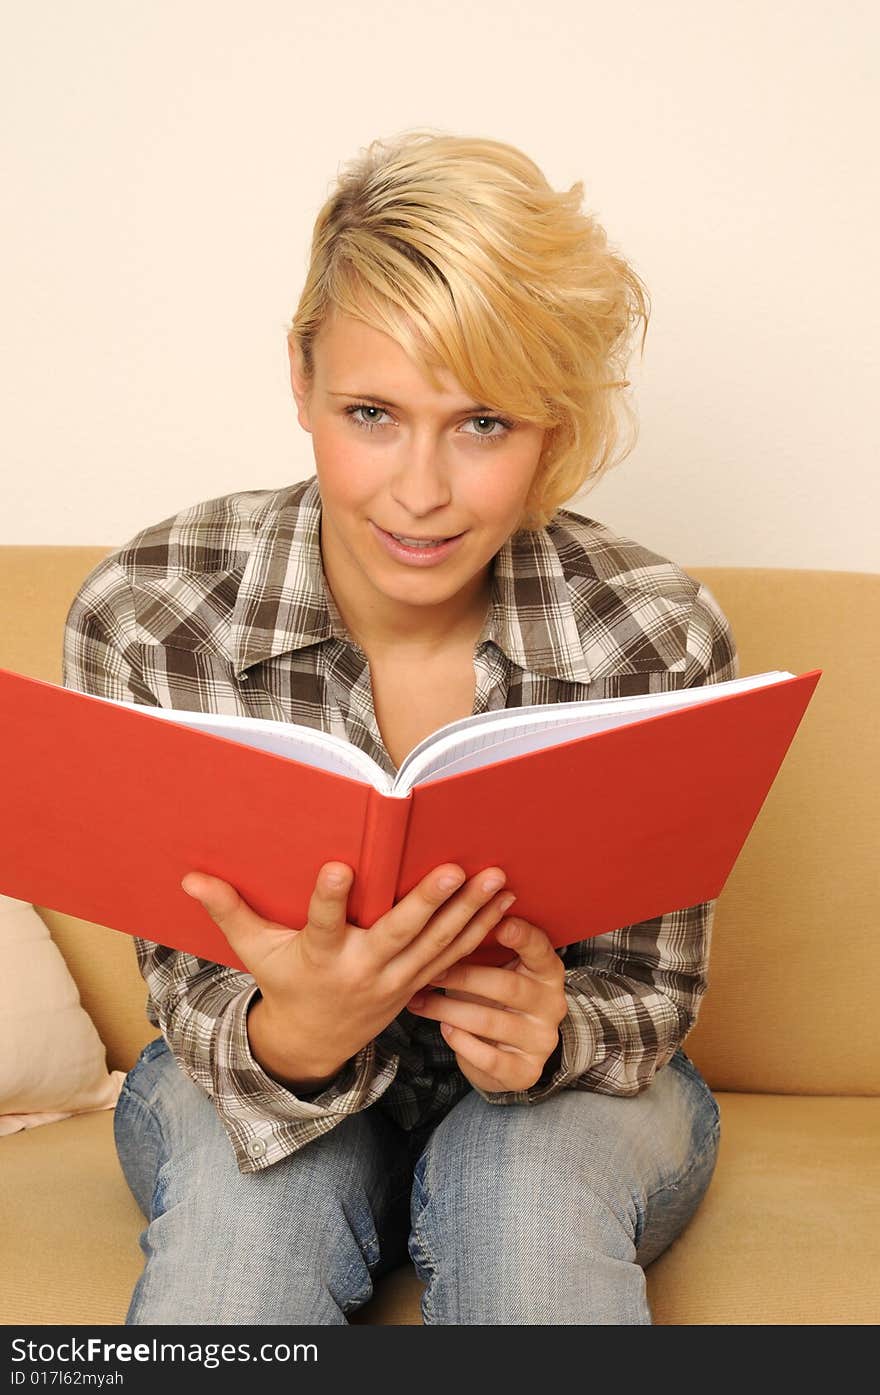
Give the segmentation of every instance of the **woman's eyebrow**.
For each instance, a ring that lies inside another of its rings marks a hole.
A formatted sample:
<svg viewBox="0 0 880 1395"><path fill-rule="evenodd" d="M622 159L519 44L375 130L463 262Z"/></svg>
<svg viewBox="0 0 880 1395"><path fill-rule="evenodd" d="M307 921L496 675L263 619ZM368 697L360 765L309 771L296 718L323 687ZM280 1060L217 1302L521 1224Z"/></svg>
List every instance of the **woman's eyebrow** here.
<svg viewBox="0 0 880 1395"><path fill-rule="evenodd" d="M364 399L395 410L404 410L396 404L389 400L368 392L360 392L332 391L327 394L333 396L341 396ZM467 412L489 412L493 409L486 404L466 404L458 408L452 410L451 415Z"/></svg>

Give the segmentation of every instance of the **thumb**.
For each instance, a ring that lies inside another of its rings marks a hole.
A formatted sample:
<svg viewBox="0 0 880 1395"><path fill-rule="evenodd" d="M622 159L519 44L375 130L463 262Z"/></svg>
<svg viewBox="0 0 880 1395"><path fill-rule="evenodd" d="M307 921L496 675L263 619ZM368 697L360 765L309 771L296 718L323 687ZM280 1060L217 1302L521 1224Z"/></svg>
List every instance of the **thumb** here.
<svg viewBox="0 0 880 1395"><path fill-rule="evenodd" d="M347 902L352 879L351 869L344 863L327 863L320 868L313 893L308 906L306 931L316 932L319 942L329 941L344 930L347 922Z"/></svg>
<svg viewBox="0 0 880 1395"><path fill-rule="evenodd" d="M191 873L181 878L181 887L191 898L199 901L214 919L225 919L241 907L247 906L235 888L220 879L205 873Z"/></svg>
<svg viewBox="0 0 880 1395"><path fill-rule="evenodd" d="M282 940L277 932L284 931L284 940L294 936L297 932L267 921L257 914L232 885L206 873L192 872L185 875L180 884L185 893L201 903L206 912L215 922L250 973L258 976L262 965L272 951L278 948Z"/></svg>

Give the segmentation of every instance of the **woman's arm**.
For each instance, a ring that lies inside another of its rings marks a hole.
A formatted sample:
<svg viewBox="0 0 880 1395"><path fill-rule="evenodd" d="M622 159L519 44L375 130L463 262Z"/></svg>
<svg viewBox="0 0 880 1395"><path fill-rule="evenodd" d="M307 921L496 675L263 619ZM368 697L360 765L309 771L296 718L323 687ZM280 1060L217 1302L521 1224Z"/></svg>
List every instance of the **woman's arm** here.
<svg viewBox="0 0 880 1395"><path fill-rule="evenodd" d="M356 1054L330 1083L304 1101L264 1069L252 1053L248 1033L248 1011L260 995L252 975L135 936L134 943L140 970L149 990L147 1016L160 1029L183 1072L212 1099L235 1152L240 1171L249 1173L271 1165L337 1125L346 1115L369 1107L392 1084L399 1060L372 1041ZM142 677L139 662L134 600L122 568L111 557L103 559L83 583L67 614L63 641L62 682L65 687L93 695L154 706L162 706Z"/></svg>
<svg viewBox="0 0 880 1395"><path fill-rule="evenodd" d="M479 1092L492 1104L536 1103L567 1087L623 1096L636 1095L650 1084L656 1072L669 1061L697 1020L700 1002L707 988L711 931L717 902L712 900L569 945L559 952L565 964L565 991L570 1009L560 1025L560 1046L539 1081L527 1091ZM695 599L687 637L687 662L681 686L689 688L739 677L739 659L731 626L712 595L702 586Z"/></svg>

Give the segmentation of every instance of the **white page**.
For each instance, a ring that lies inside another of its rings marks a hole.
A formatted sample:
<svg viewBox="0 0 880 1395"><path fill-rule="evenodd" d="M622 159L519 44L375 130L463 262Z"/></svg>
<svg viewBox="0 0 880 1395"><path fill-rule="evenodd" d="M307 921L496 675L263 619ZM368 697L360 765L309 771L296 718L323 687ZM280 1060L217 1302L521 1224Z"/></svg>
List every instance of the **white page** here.
<svg viewBox="0 0 880 1395"><path fill-rule="evenodd" d="M274 720L213 713L205 713L155 707L103 698L98 699L122 707L134 707L139 713L187 726L291 759L298 759L314 767L372 784L386 792L390 791L390 777L360 748L347 744L334 735L300 725L292 726Z"/></svg>
<svg viewBox="0 0 880 1395"><path fill-rule="evenodd" d="M471 716L440 730L409 753L398 774L397 783L406 790L429 780L490 764L521 754L690 705L697 705L723 695L747 691L794 677L790 672L775 671L700 687L624 698L585 700L581 702L536 705Z"/></svg>

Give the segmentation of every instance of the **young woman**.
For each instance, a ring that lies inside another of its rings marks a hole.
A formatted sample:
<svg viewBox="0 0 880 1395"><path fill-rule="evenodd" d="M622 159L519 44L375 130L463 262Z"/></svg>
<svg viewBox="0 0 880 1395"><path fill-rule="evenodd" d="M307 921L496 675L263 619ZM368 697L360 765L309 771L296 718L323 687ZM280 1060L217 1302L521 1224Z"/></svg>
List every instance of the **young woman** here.
<svg viewBox="0 0 880 1395"><path fill-rule="evenodd" d="M287 339L299 424L311 434L317 474L284 489L243 491L190 506L141 532L91 572L70 610L65 633L64 683L82 691L166 707L288 719L342 734L393 773L416 742L445 723L490 709L652 692L726 680L738 674L735 640L713 597L673 562L561 505L613 463L633 328L649 316L643 284L581 207L582 185L557 193L525 154L501 142L418 131L369 147L346 168L316 219L308 275ZM346 921L351 868L329 861L319 871L304 927L266 924L229 885L194 868L182 884L223 930L249 972L235 971L149 941L134 941L157 1036L128 1075L114 1116L118 1157L145 1216L144 1263L127 1323L340 1324L372 1295L375 1278L411 1257L423 1282L425 1324L650 1324L644 1268L676 1237L698 1206L714 1172L719 1136L718 1104L682 1048L706 986L712 901L554 950L541 926L506 916L518 869L439 866L366 932ZM459 963L491 932L511 951L500 969ZM602 790L583 790L584 838L602 814Z"/></svg>

